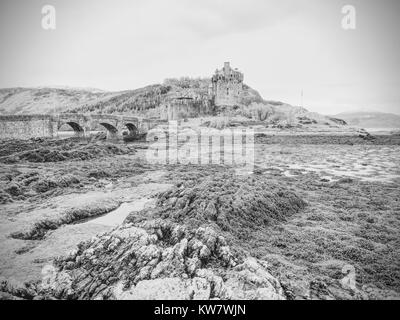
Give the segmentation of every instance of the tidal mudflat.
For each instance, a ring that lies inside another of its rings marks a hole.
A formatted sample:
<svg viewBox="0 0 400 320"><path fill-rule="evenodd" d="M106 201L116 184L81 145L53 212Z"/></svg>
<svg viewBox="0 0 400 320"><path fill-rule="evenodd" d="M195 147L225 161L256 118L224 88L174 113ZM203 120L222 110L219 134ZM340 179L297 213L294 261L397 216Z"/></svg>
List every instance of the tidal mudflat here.
<svg viewBox="0 0 400 320"><path fill-rule="evenodd" d="M258 141L255 146L255 163L252 174L236 175L234 167L214 165L157 165L146 162L145 154L148 143L111 143L94 139L83 141L71 138L62 140L9 141L2 143L0 194L0 268L2 297L20 299L165 299L387 299L400 297L400 147L397 143L365 143L359 142L339 143L333 138L317 144L306 139L289 143Z"/></svg>

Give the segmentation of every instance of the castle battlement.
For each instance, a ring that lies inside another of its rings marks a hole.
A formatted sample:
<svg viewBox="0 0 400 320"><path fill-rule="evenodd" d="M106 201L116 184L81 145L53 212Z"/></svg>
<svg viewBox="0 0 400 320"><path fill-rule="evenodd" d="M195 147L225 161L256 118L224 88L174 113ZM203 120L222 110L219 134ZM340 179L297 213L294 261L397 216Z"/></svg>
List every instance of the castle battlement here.
<svg viewBox="0 0 400 320"><path fill-rule="evenodd" d="M235 81L243 82L244 76L243 78L243 73L240 72L237 68L233 69L230 67L230 63L225 61L223 69L218 70L218 68L212 78L212 82L223 81Z"/></svg>

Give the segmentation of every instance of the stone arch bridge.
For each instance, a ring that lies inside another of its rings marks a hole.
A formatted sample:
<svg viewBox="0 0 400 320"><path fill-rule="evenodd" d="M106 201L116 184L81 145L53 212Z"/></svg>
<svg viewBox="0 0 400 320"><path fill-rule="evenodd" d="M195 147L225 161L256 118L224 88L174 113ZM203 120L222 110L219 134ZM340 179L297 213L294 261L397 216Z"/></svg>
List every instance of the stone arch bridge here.
<svg viewBox="0 0 400 320"><path fill-rule="evenodd" d="M120 138L125 134L133 136L140 134L145 134L150 130L160 124L164 123L164 121L151 119L146 119L135 117L120 115L94 114L58 114L56 115L6 115L0 116L0 138L7 139L25 139L41 137L58 137L58 133L61 127L66 124L70 126L74 131L76 136L83 137L89 135L91 131L101 126L107 130L107 139L116 139Z"/></svg>

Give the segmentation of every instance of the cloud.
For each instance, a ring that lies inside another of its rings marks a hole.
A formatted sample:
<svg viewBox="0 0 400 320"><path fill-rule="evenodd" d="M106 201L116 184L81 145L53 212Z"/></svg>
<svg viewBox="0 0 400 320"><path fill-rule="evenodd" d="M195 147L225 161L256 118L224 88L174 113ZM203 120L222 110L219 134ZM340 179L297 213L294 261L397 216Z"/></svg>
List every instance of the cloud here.
<svg viewBox="0 0 400 320"><path fill-rule="evenodd" d="M198 1L178 0L51 0L57 11L57 30L48 33L40 28L42 0L0 0L0 39L3 47L0 53L0 86L6 87L51 84L98 87L115 90L134 88L161 81L166 77L188 75L208 76L227 59L244 72L247 83L261 92L263 97L298 104L301 88L306 92L305 100L314 101L315 111L324 110L324 100L328 105L347 101L351 104L368 105L378 100L382 106L399 106L398 89L399 85L400 49L397 32L400 22L396 15L400 6L399 0L388 0L384 3L378 0L352 0L357 10L357 30L347 33L341 29L341 6L348 3L344 0L205 0Z"/></svg>
<svg viewBox="0 0 400 320"><path fill-rule="evenodd" d="M171 22L177 30L184 30L194 36L202 38L210 38L239 32L244 33L271 26L283 21L297 12L302 8L303 0L293 1L283 0L279 1L251 0L212 0L192 1L176 0L159 2L154 0L148 3L148 9L154 11L152 19L158 18L158 20L167 21ZM169 17L162 16L167 13Z"/></svg>

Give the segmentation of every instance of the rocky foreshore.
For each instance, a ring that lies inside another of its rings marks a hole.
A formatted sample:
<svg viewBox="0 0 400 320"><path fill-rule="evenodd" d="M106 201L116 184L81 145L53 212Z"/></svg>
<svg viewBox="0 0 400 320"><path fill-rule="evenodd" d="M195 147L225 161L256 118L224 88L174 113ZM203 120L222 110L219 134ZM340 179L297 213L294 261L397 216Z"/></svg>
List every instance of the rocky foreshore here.
<svg viewBox="0 0 400 320"><path fill-rule="evenodd" d="M262 141L256 144L256 162L253 174L237 175L233 167L217 165L151 165L142 160L144 151L134 145L127 146L123 144L86 160L64 159L53 162L32 162L27 157L16 164L4 163L1 191L9 196L2 205L0 284L0 299L11 299L394 299L398 298L399 274L397 265L398 219L398 175L393 161L398 155L398 146L372 144L343 145L339 143L317 146L305 143L281 146ZM31 147L27 143L17 150L9 143L8 155L38 149L65 149L64 144L79 148L79 141L67 140L63 142L38 141ZM110 218L108 214L121 209L126 219L110 225L98 224ZM355 281L342 271L356 270ZM60 181L56 185L43 181ZM303 170L316 167L314 172Z"/></svg>

